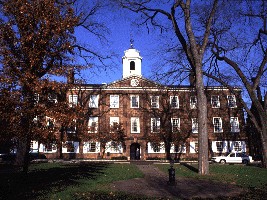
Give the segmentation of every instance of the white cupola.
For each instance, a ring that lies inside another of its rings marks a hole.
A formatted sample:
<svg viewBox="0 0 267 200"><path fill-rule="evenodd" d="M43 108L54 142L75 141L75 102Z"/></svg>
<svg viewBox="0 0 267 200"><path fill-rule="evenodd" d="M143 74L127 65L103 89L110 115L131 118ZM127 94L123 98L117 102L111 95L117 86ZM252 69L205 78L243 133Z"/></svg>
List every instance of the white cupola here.
<svg viewBox="0 0 267 200"><path fill-rule="evenodd" d="M131 41L131 46L128 50L124 51L124 56L122 57L123 71L123 78L125 78L133 75L142 76L141 69L142 58L139 51L133 48L132 39Z"/></svg>

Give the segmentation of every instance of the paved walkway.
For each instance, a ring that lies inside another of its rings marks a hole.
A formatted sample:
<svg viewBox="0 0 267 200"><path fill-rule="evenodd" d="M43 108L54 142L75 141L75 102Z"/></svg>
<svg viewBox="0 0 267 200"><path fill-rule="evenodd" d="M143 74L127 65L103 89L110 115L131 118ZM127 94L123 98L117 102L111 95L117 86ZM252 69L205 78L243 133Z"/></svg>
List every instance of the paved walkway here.
<svg viewBox="0 0 267 200"><path fill-rule="evenodd" d="M135 194L138 196L139 194L144 195L151 197L163 198L172 199L182 199L203 198L216 199L219 197L229 197L238 196L242 191L242 189L234 185L225 184L220 182L213 182L206 180L202 180L187 178L181 178L176 177L176 186L171 186L167 184L168 178L166 174L161 171L156 167L152 165L137 165L138 168L145 174L145 178L138 178L130 180L124 181L118 181L113 183L112 186L114 190Z"/></svg>

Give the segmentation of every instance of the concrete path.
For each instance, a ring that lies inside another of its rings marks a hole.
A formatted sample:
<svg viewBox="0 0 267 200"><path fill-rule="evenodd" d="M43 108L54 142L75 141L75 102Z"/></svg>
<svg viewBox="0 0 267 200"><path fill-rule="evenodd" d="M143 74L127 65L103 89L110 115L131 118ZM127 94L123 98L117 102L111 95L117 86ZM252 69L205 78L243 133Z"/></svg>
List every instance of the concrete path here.
<svg viewBox="0 0 267 200"><path fill-rule="evenodd" d="M176 186L171 186L167 184L168 180L168 175L159 170L158 168L152 165L137 165L138 168L145 174L145 178L140 178L124 181L117 181L112 184L112 188L117 191L121 191L137 195L145 195L151 197L171 199L184 199L203 198L216 199L219 197L232 197L237 196L244 191L240 188L234 185L225 184L220 182L213 182L206 180L202 180L187 178L176 177Z"/></svg>

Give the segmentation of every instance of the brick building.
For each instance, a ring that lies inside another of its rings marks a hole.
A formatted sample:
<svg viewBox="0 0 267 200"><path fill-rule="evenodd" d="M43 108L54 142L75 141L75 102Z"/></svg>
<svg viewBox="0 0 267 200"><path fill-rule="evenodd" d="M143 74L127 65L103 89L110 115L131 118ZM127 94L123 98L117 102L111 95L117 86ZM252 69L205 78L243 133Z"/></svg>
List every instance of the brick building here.
<svg viewBox="0 0 267 200"><path fill-rule="evenodd" d="M106 84L84 84L73 88L67 95L70 104L75 105L82 102L87 115L88 131L91 135L98 135L99 132L105 132L110 127L119 124L123 132L124 136L122 141L109 141L104 145L99 141L97 137L91 137L80 139L75 139L75 137L69 137L62 147L61 152L65 158L89 158L96 159L104 153L103 149L105 146L105 151L104 158L124 157L128 159L140 159L165 158L166 154L165 149L166 142L170 141L170 151L171 155L177 155L181 158L197 158L198 142L197 103L196 94L193 85L182 86L172 85L162 85L145 78L142 75L142 58L137 50L132 47L124 52L125 54L122 58L122 79ZM208 106L208 120L209 152L211 156L231 151L247 151L247 143L244 130L244 116L242 107L236 96L230 93L228 89L223 87L215 87L207 86L206 91ZM54 158L59 156L59 151L55 144L49 148L41 144L38 152L45 153L48 158ZM79 134L79 130L74 129L66 130L69 135L73 133ZM235 88L236 92L241 96L241 89ZM70 77L70 81L73 81L73 77Z"/></svg>

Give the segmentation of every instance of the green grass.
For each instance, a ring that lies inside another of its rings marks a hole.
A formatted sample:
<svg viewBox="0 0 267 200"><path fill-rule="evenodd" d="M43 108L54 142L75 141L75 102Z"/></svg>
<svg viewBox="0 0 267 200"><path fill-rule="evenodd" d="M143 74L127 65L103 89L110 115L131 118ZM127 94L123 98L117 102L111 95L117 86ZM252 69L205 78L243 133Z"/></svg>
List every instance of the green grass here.
<svg viewBox="0 0 267 200"><path fill-rule="evenodd" d="M139 177L143 177L143 174L139 171L135 165L127 164L94 163L67 164L59 163L43 163L41 164L35 164L30 166L29 173L26 175L19 172L7 173L0 173L1 178L0 185L0 199L74 199L88 199L91 195L93 200L95 194L109 195L107 185L113 181L129 179Z"/></svg>
<svg viewBox="0 0 267 200"><path fill-rule="evenodd" d="M267 169L254 166L236 165L228 165L210 164L210 175L206 176L202 176L198 175L197 171L198 167L196 164L178 164L174 165L176 176L177 178L181 177L185 177L201 179L206 179L223 182L235 184L243 188L267 188ZM167 172L170 166L168 165L157 165L162 171Z"/></svg>

